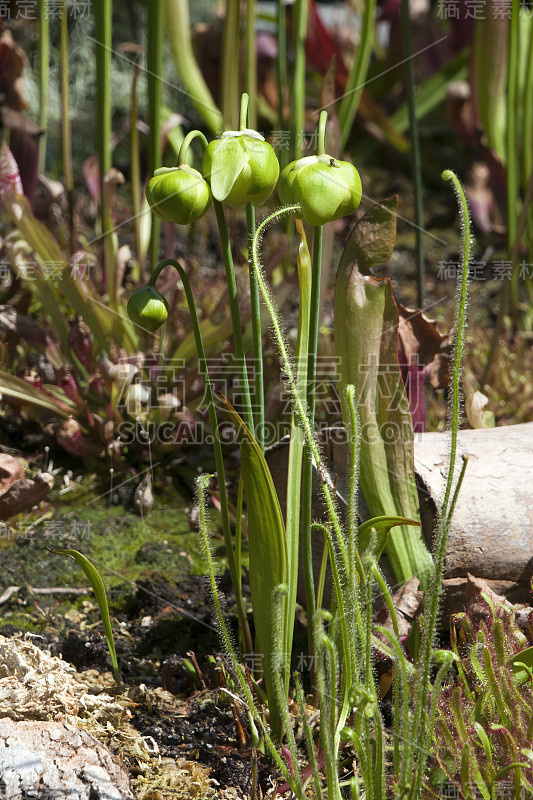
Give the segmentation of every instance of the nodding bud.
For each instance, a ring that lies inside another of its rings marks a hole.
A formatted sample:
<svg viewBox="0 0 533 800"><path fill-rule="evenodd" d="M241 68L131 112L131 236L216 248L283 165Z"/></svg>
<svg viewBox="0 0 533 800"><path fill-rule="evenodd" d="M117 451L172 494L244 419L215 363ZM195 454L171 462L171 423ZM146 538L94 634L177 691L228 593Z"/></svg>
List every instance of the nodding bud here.
<svg viewBox="0 0 533 800"><path fill-rule="evenodd" d="M130 319L133 323L151 332L157 330L166 320L168 316L168 304L166 300L154 286L147 284L133 292L127 304L127 312Z"/></svg>
<svg viewBox="0 0 533 800"><path fill-rule="evenodd" d="M210 187L199 171L189 166L184 164L173 168L161 168L156 171L146 188L146 196L153 212L162 219L180 224L189 224L201 218L210 206L212 199Z"/></svg>

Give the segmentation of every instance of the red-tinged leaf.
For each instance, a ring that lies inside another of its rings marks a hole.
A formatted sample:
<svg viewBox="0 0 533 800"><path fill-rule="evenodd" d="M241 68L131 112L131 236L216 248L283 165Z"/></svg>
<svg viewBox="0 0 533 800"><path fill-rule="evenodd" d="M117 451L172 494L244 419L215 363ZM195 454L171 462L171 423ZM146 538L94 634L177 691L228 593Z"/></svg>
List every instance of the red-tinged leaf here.
<svg viewBox="0 0 533 800"><path fill-rule="evenodd" d="M28 404L40 407L59 416L65 417L72 413L74 408L62 402L54 397L43 388L41 383L40 388L32 385L25 380L4 372L0 372L0 397L4 396L15 400L23 404Z"/></svg>
<svg viewBox="0 0 533 800"><path fill-rule="evenodd" d="M91 155L85 161L82 168L83 175L91 198L98 204L100 203L100 184L99 161L97 155Z"/></svg>
<svg viewBox="0 0 533 800"><path fill-rule="evenodd" d="M27 58L22 48L15 44L11 30L7 28L0 33L0 85L2 86L3 104L9 108L19 111L26 110L29 106L23 95L23 76L24 68L27 63Z"/></svg>
<svg viewBox="0 0 533 800"><path fill-rule="evenodd" d="M0 151L0 202L4 202L7 197L17 194L23 194L23 189L18 166L14 157L5 140Z"/></svg>
<svg viewBox="0 0 533 800"><path fill-rule="evenodd" d="M46 427L46 430L54 436L61 447L71 454L80 457L101 458L104 449L84 434L78 422L73 417L58 423L54 423Z"/></svg>

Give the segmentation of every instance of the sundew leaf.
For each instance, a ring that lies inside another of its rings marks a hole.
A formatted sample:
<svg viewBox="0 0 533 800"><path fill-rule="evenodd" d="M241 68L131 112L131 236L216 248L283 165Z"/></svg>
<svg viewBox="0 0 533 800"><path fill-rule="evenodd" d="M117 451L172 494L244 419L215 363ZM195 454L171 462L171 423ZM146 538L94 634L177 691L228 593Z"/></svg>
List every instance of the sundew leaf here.
<svg viewBox="0 0 533 800"><path fill-rule="evenodd" d="M270 724L275 737L280 737L282 728L281 713L277 706L276 690L273 676L275 647L281 640L282 646L286 641L285 629L291 621L286 618L287 601L282 602L281 619L273 619L273 591L282 584L286 584L288 575L288 560L286 536L282 513L270 471L264 456L256 440L244 422L226 398L219 395L240 437L241 464L248 519L250 586L257 644L256 652L261 655L266 688L269 701Z"/></svg>
<svg viewBox="0 0 533 800"><path fill-rule="evenodd" d="M346 387L353 383L361 429L359 481L372 516L404 517L419 521L419 505L414 472L413 430L408 401L401 377L397 356L398 312L392 296L390 279L375 279L370 272L372 268L387 261L392 253L395 241L397 197L393 197L375 205L356 225L350 236L339 265L335 296L335 348L340 368L340 391L343 417L346 425L350 415L345 398ZM397 580L402 582L416 575L425 589L432 571L431 557L421 534L403 525L388 537L385 548Z"/></svg>
<svg viewBox="0 0 533 800"><path fill-rule="evenodd" d="M97 600L103 624L109 652L111 658L113 673L117 686L121 689L121 684L117 659L110 619L108 605L104 585L99 573L89 560L78 551L73 549L62 549L46 548L51 552L62 555L69 556L74 559L84 572L90 583Z"/></svg>
<svg viewBox="0 0 533 800"><path fill-rule="evenodd" d="M382 516L365 521L358 527L358 549L362 553L368 548L370 541L372 530L376 532L376 538L373 550L373 554L376 559L379 559L387 542L390 530L396 526L413 526L420 527L420 522L402 517Z"/></svg>
<svg viewBox="0 0 533 800"><path fill-rule="evenodd" d="M531 674L533 671L533 647L530 647L514 655L508 662L512 669L515 678L519 685L527 682L531 678Z"/></svg>

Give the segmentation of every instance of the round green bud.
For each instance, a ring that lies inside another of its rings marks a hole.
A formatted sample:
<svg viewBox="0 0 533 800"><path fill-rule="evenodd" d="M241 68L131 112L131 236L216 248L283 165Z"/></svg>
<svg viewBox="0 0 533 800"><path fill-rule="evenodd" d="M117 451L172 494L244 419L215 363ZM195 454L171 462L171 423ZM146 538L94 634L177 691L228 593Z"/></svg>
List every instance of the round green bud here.
<svg viewBox="0 0 533 800"><path fill-rule="evenodd" d="M146 189L146 197L154 213L162 219L180 224L188 224L201 218L210 206L212 199L210 187L198 170L184 164L177 167L156 169L154 176L148 183Z"/></svg>
<svg viewBox="0 0 533 800"><path fill-rule="evenodd" d="M338 219L355 211L360 203L362 195L362 186L358 171L351 163L335 159L326 154L318 156L309 156L290 163L281 173L278 184L278 193L282 204L299 204L302 208L301 216L310 224L316 226Z"/></svg>
<svg viewBox="0 0 533 800"><path fill-rule="evenodd" d="M223 133L220 139L212 140L204 152L202 170L211 187L213 195L217 201L228 203L232 208L243 208L249 201L255 206L263 205L274 191L279 174L279 165L275 152L269 143L256 131L245 129L241 131L228 131Z"/></svg>
<svg viewBox="0 0 533 800"><path fill-rule="evenodd" d="M156 288L150 284L146 284L133 292L129 299L127 306L127 312L130 319L134 324L152 332L158 329L166 320L168 316L168 304L166 300Z"/></svg>

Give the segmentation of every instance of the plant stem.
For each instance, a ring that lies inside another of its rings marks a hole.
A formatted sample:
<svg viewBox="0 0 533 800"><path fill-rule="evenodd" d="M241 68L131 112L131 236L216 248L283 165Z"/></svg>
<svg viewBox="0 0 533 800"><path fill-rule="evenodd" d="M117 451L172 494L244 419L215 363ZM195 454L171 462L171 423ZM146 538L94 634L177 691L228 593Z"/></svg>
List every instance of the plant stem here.
<svg viewBox="0 0 533 800"><path fill-rule="evenodd" d="M305 443L303 459L302 492L302 519L301 544L308 624L308 645L313 667L316 661L316 605L313 566L312 533L313 460L310 445ZM307 360L307 390L306 395L308 420L310 427L314 429L316 367L320 302L320 287L323 226L314 227L311 298L309 324L309 338ZM312 668L311 685L316 677Z"/></svg>
<svg viewBox="0 0 533 800"><path fill-rule="evenodd" d="M134 68L131 92L131 117L130 140L130 157L131 185L137 261L132 274L133 283L138 283L144 270L142 248L141 219L142 200L141 195L141 175L139 141L138 128L137 130L138 112L137 85L140 71L137 61Z"/></svg>
<svg viewBox="0 0 533 800"><path fill-rule="evenodd" d="M112 135L111 118L112 113L111 96L111 63L112 41L112 0L95 0L96 75L97 81L97 140L100 176L100 212L104 257L104 263L110 307L116 306L116 289L114 279L114 245L112 235L113 227L108 195L105 182L105 178L112 165L111 154L111 139Z"/></svg>
<svg viewBox="0 0 533 800"><path fill-rule="evenodd" d="M303 152L302 132L305 130L306 68L305 42L307 33L308 5L308 0L296 0L295 7L295 18L293 48L295 55L295 61L293 83L293 93L291 107L291 126L293 158L296 159L300 158Z"/></svg>
<svg viewBox="0 0 533 800"><path fill-rule="evenodd" d="M223 45L221 71L221 102L224 127L230 130L236 130L236 110L238 106L239 82L240 29L240 0L227 0L223 31Z"/></svg>
<svg viewBox="0 0 533 800"><path fill-rule="evenodd" d="M284 115L284 104L286 99L288 82L287 79L287 53L285 5L284 0L277 0L277 39L278 49L277 68L278 90L278 120L279 130L283 131L285 122ZM282 169L288 164L288 153L285 148L279 147L279 154L280 168Z"/></svg>
<svg viewBox="0 0 533 800"><path fill-rule="evenodd" d="M373 35L376 4L376 0L367 0L364 5L364 13L360 41L355 58L352 64L344 96L340 104L338 115L340 130L340 143L339 152L342 154L348 140L357 111L364 86L373 45Z"/></svg>
<svg viewBox="0 0 533 800"><path fill-rule="evenodd" d="M297 416L293 413L291 417L290 438L286 490L286 520L285 524L288 558L288 583L290 590L287 605L287 640L284 652L291 652L298 578L300 542L300 524L302 476L302 461L305 438ZM298 332L296 346L296 377L300 393L305 393L307 382L307 363L310 305L312 277L312 265L302 220L297 220L296 225L300 239L297 259L299 290Z"/></svg>
<svg viewBox="0 0 533 800"><path fill-rule="evenodd" d="M520 116L522 110L518 108L518 74L520 65L519 56L519 48L520 0L512 0L510 14L507 69L507 119L506 142L507 210L507 229L508 247L510 252L515 240L517 225L517 208L519 197L519 181L517 135L517 120ZM518 316L519 286L519 274L517 265L513 265L511 280L511 298L510 310L514 328L516 331ZM531 147L531 141L524 143L526 147Z"/></svg>
<svg viewBox="0 0 533 800"><path fill-rule="evenodd" d="M247 0L246 5L246 42L245 65L245 81L246 91L250 99L248 126L250 128L255 129L257 125L257 60L255 28L256 20L256 4L255 0Z"/></svg>
<svg viewBox="0 0 533 800"><path fill-rule="evenodd" d="M255 233L255 210L252 203L247 203L246 212L248 244L249 279L253 348L254 390L252 408L253 412L255 429L255 437L262 451L264 450L264 396L263 373L262 340L262 332L259 293L256 274L252 257L252 244ZM241 99L241 106L239 124L240 130L253 127L248 93L243 93Z"/></svg>
<svg viewBox="0 0 533 800"><path fill-rule="evenodd" d="M239 376L240 390L242 394L243 410L243 417L251 432L255 435L254 421L252 411L249 385L241 325L235 274L230 242L224 215L222 204L214 198L213 203L215 210L225 265L230 309L231 312L235 354Z"/></svg>
<svg viewBox="0 0 533 800"><path fill-rule="evenodd" d="M264 403L263 368L262 343L262 330L258 282L251 255L253 238L255 234L255 210L252 204L248 203L246 207L246 213L249 248L249 274L250 296L252 328L253 350L254 387L253 404L253 410L256 438L262 451L264 450L264 424L265 420Z"/></svg>
<svg viewBox="0 0 533 800"><path fill-rule="evenodd" d="M62 164L69 209L70 249L72 254L76 248L76 229L74 215L74 183L72 157L70 112L69 65L67 0L63 0L60 25L61 78L61 128Z"/></svg>
<svg viewBox="0 0 533 800"><path fill-rule="evenodd" d="M232 583L235 592L238 617L245 640L247 652L253 652L253 645L240 588L241 584L240 575L237 574L235 556L231 539L231 533L226 488L224 464L216 414L216 408L207 366L207 361L193 295L186 273L178 262L173 259L168 259L161 261L152 274L148 284L154 287L161 271L167 266L171 266L176 269L182 281L191 318L199 365L200 374L204 383L207 401L209 418L213 437L213 444L219 489L221 513L225 546Z"/></svg>
<svg viewBox="0 0 533 800"><path fill-rule="evenodd" d="M527 144L533 142L533 104L527 101L524 105L523 146L523 184L526 188L533 169L533 155L532 148ZM524 89L524 98L531 98L533 95L533 35L530 36L529 47L527 60L526 79ZM528 210L527 233L527 249L530 264L533 259L533 205L530 204ZM524 197L524 205L526 201Z"/></svg>
<svg viewBox="0 0 533 800"><path fill-rule="evenodd" d="M193 130L186 135L181 144L178 157L178 166L187 165L187 156L190 145L195 138L199 139L204 149L208 146L208 141L204 134L198 130Z"/></svg>
<svg viewBox="0 0 533 800"><path fill-rule="evenodd" d="M316 685L316 671L314 667L316 660L316 603L313 566L312 531L313 460L310 447L307 443L304 448L302 486L302 521L301 544L308 624L308 647L313 666L310 685ZM309 318L309 332L307 362L307 387L306 396L308 421L312 430L314 426L316 367L320 313L320 291L322 256L323 226L314 227L312 263L312 279ZM317 156L325 153L325 143L327 119L327 112L322 111L319 118L317 149Z"/></svg>
<svg viewBox="0 0 533 800"><path fill-rule="evenodd" d="M162 159L160 110L162 103L163 42L164 22L164 0L151 0L150 6L147 17L147 80L148 102L149 135L148 148L149 174L153 175L155 171L161 164ZM158 262L161 220L152 212L152 226L150 244L150 261L152 268Z"/></svg>
<svg viewBox="0 0 533 800"><path fill-rule="evenodd" d="M425 292L425 265L423 235L424 220L423 213L422 170L418 121L416 115L416 105L413 62L411 47L410 10L409 0L401 0L400 13L401 22L402 52L404 63L409 119L411 146L411 170L414 193L415 218L416 256L418 298L418 307L422 308L424 304Z"/></svg>
<svg viewBox="0 0 533 800"><path fill-rule="evenodd" d="M38 58L39 68L38 72L39 76L39 123L40 127L43 132L40 138L39 145L39 172L45 173L46 159L47 125L48 117L49 75L50 46L49 43L49 22L48 15L47 0L39 0L38 8L39 20Z"/></svg>

